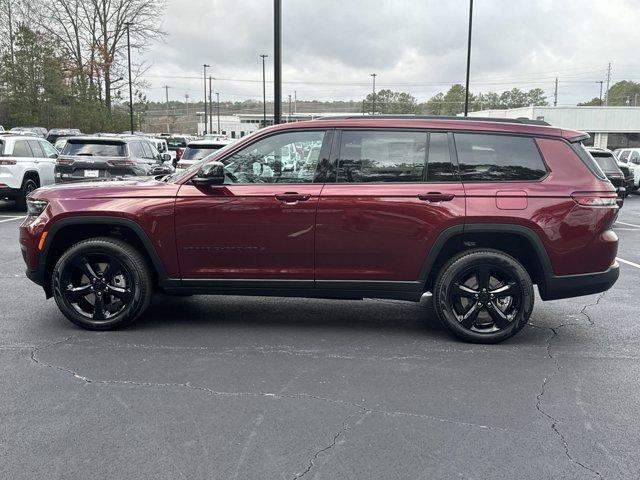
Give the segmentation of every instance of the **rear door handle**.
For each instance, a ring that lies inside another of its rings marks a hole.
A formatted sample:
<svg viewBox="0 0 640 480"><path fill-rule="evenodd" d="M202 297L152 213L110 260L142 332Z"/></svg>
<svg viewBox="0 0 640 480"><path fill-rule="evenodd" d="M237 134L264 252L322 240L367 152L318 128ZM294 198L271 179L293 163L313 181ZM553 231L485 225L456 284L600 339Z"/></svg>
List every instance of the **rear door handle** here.
<svg viewBox="0 0 640 480"><path fill-rule="evenodd" d="M433 203L438 202L450 201L454 199L455 195L451 194L444 194L440 192L428 192L430 193L417 195L420 200L421 200Z"/></svg>
<svg viewBox="0 0 640 480"><path fill-rule="evenodd" d="M276 194L275 197L278 200L284 203L296 203L302 201L306 201L311 198L311 194L299 194L296 192L286 192L282 194Z"/></svg>

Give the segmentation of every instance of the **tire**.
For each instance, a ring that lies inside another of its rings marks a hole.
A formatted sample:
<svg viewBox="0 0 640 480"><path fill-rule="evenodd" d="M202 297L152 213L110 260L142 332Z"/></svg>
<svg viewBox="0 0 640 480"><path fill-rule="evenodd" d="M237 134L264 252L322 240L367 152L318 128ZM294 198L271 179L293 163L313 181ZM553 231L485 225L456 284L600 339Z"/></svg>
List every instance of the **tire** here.
<svg viewBox="0 0 640 480"><path fill-rule="evenodd" d="M529 320L534 304L534 295L533 284L528 273L516 259L500 251L488 249L473 249L461 253L451 259L439 272L434 289L434 308L439 319L450 332L462 340L474 343L491 344L503 341L519 332Z"/></svg>
<svg viewBox="0 0 640 480"><path fill-rule="evenodd" d="M17 208L22 211L26 211L27 208L26 201L27 196L33 191L39 187L37 181L31 178L24 178L19 194L15 199Z"/></svg>
<svg viewBox="0 0 640 480"><path fill-rule="evenodd" d="M153 286L150 269L140 252L123 241L116 239L106 237L84 240L74 245L64 252L54 267L52 277L52 288L56 303L61 311L72 323L89 330L112 330L127 326L139 317L149 305L153 292Z"/></svg>

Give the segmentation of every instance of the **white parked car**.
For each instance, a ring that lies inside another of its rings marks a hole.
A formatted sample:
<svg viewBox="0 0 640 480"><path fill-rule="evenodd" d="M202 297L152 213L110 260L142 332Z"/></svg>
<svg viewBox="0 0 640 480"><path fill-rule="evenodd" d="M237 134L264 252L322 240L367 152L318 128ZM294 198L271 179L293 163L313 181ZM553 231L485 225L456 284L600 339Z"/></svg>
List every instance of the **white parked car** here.
<svg viewBox="0 0 640 480"><path fill-rule="evenodd" d="M631 171L634 173L634 184L633 191L637 191L640 187L640 148L626 148L622 149L618 149L613 152L620 164L627 167Z"/></svg>
<svg viewBox="0 0 640 480"><path fill-rule="evenodd" d="M230 140L198 140L189 142L177 164L176 170L183 170L191 166L204 158L230 144L234 142Z"/></svg>
<svg viewBox="0 0 640 480"><path fill-rule="evenodd" d="M26 209L26 196L39 187L55 183L54 170L58 152L51 144L42 138L19 135L2 135L0 139L0 196L15 199L17 206L22 209Z"/></svg>

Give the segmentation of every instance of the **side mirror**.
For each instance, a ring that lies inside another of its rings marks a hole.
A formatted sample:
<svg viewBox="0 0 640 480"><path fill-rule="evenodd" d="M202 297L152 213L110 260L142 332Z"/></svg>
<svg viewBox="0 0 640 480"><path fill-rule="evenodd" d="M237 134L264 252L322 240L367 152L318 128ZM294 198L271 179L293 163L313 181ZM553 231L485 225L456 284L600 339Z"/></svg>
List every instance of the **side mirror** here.
<svg viewBox="0 0 640 480"><path fill-rule="evenodd" d="M199 170L196 176L191 179L192 183L197 186L209 186L224 185L225 177L224 165L220 162L213 161L205 164Z"/></svg>
<svg viewBox="0 0 640 480"><path fill-rule="evenodd" d="M170 154L166 153L162 154L162 156L163 162L168 162L172 160L172 156Z"/></svg>

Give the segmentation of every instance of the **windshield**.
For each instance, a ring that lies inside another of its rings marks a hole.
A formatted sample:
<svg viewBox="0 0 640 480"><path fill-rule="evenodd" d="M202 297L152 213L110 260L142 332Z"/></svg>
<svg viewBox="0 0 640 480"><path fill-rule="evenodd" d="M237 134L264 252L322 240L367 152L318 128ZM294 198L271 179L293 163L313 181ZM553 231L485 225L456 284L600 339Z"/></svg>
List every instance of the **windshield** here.
<svg viewBox="0 0 640 480"><path fill-rule="evenodd" d="M126 157L125 146L122 142L112 141L77 141L69 140L62 150L62 155L69 156L90 156L113 157Z"/></svg>
<svg viewBox="0 0 640 480"><path fill-rule="evenodd" d="M208 155L195 163L185 170L177 172L165 178L165 182L179 182L185 178L189 177L192 173L196 171L205 163L216 159L219 157L224 155L228 150L232 148L235 144L228 144L221 148Z"/></svg>
<svg viewBox="0 0 640 480"><path fill-rule="evenodd" d="M181 158L181 160L200 160L214 152L220 149L222 145L217 146L190 146L186 149Z"/></svg>
<svg viewBox="0 0 640 480"><path fill-rule="evenodd" d="M614 172L618 170L618 166L616 161L613 155L605 152L591 152L591 154L594 158L602 170L606 172Z"/></svg>

